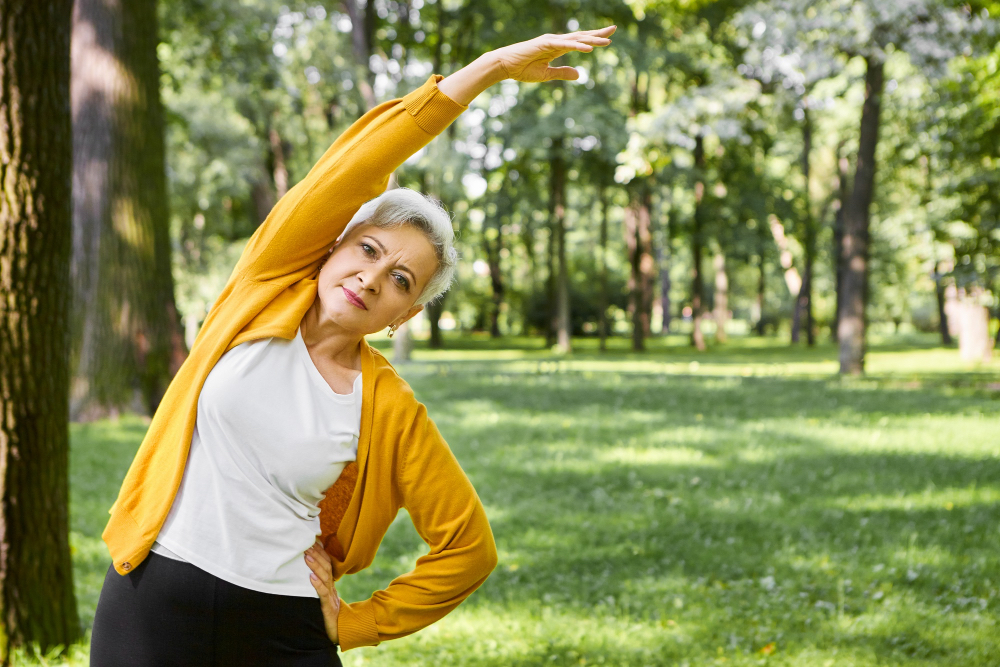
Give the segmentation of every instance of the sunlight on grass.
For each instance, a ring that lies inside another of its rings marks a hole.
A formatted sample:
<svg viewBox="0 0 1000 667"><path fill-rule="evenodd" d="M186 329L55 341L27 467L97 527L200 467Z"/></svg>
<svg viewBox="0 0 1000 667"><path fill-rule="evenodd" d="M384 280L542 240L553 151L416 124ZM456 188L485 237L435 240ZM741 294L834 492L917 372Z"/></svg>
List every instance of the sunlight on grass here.
<svg viewBox="0 0 1000 667"><path fill-rule="evenodd" d="M888 340L872 347L866 378L837 378L834 347L793 349L750 338L699 356L676 340L654 341L648 355L633 355L618 340L616 351L602 356L585 340L578 353L559 359L525 338L506 351L487 341L459 342L459 349L440 352L418 349L413 362L401 368L473 481L489 512L501 563L482 588L450 616L414 636L345 654L345 665L565 666L570 665L719 665L996 667L1000 646L1000 363L966 369L954 351ZM72 546L81 618L89 626L108 562L100 534L116 490L147 425L139 418L72 426ZM409 568L427 549L401 511L370 568L340 582L344 599L363 599ZM84 646L70 664L84 665Z"/></svg>

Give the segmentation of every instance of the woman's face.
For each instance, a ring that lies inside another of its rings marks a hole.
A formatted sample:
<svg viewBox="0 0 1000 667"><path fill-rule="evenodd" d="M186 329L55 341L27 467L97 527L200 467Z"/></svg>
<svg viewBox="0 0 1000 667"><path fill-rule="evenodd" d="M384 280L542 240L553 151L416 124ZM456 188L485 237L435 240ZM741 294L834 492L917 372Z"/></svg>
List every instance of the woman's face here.
<svg viewBox="0 0 1000 667"><path fill-rule="evenodd" d="M354 228L337 245L319 273L317 298L320 302L320 316L344 328L364 335L404 322L423 308L414 304L439 267L434 247L422 232L409 224L387 230L368 224L361 224Z"/></svg>

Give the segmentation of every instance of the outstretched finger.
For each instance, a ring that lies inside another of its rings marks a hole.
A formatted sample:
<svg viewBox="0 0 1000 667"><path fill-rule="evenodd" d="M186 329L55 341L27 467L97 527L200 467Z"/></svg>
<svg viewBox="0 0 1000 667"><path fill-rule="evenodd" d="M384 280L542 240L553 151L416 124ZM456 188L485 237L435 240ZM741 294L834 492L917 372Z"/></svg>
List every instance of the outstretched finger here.
<svg viewBox="0 0 1000 667"><path fill-rule="evenodd" d="M588 52L592 51L594 47L592 45L573 40L558 39L552 41L547 44L548 48L559 52L559 56L571 51Z"/></svg>
<svg viewBox="0 0 1000 667"><path fill-rule="evenodd" d="M616 32L617 26L614 25L592 30L581 30L561 35L561 37L575 39L584 36L607 38Z"/></svg>

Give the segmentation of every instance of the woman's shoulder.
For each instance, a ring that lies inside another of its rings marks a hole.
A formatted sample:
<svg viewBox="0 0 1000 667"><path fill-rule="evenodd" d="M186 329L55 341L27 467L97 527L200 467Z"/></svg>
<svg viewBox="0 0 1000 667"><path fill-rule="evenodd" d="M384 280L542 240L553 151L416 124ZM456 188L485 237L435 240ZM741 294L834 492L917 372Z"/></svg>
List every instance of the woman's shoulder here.
<svg viewBox="0 0 1000 667"><path fill-rule="evenodd" d="M372 376L375 404L376 409L405 401L411 400L416 404L416 400L413 390L388 359L376 347L370 346L372 361Z"/></svg>

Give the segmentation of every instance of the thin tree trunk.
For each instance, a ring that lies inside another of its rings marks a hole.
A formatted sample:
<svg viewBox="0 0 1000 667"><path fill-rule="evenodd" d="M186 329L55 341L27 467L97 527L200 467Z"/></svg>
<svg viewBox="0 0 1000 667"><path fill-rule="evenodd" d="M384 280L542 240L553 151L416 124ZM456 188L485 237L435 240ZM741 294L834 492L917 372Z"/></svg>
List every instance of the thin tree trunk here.
<svg viewBox="0 0 1000 667"><path fill-rule="evenodd" d="M719 343L725 343L727 339L725 328L729 318L729 305L728 301L729 291L729 279L726 267L726 257L720 246L714 256L713 263L715 274L714 307L713 318L716 324L715 340Z"/></svg>
<svg viewBox="0 0 1000 667"><path fill-rule="evenodd" d="M561 136L552 139L552 148L550 162L550 272L554 272L554 279L550 291L550 316L556 344L563 353L571 351L571 321L569 295L569 284L565 237L566 233L566 167L563 152L563 140Z"/></svg>
<svg viewBox="0 0 1000 667"><path fill-rule="evenodd" d="M74 280L73 357L75 361L71 395L71 414L77 418L92 418L130 408L152 413L186 354L179 320L174 304L165 167L164 124L159 92L159 67L156 54L157 32L155 0L140 0L119 5L95 0L77 0L74 15L72 50L72 100L74 143L74 249L72 267Z"/></svg>
<svg viewBox="0 0 1000 667"><path fill-rule="evenodd" d="M492 294L492 306L490 314L490 333L492 338L499 338L501 334L499 323L505 292L505 288L500 264L502 245L502 237L500 224L489 226L483 233L483 246L489 266ZM493 243L488 237L487 231L495 231L496 236Z"/></svg>
<svg viewBox="0 0 1000 667"><path fill-rule="evenodd" d="M703 304L702 300L703 282L702 260L704 240L704 209L703 202L705 185L704 180L705 176L704 139L700 134L695 138L694 157L694 165L696 181L694 185L695 205L691 237L692 265L692 277L691 300L693 327L691 337L692 344L700 351L704 351L706 346L701 326L703 315Z"/></svg>
<svg viewBox="0 0 1000 667"><path fill-rule="evenodd" d="M864 370L869 243L869 210L874 191L876 170L875 158L880 120L881 98L884 82L884 64L871 56L867 61L865 101L862 110L858 155L853 188L845 211L842 256L844 260L843 297L841 304L838 337L840 349L840 373L860 375Z"/></svg>
<svg viewBox="0 0 1000 667"><path fill-rule="evenodd" d="M763 245L763 237L760 243L758 280L756 298L756 305L758 313L758 317L755 326L755 333L759 336L764 336L765 332L765 322L764 313L765 299L766 277L766 269Z"/></svg>
<svg viewBox="0 0 1000 667"><path fill-rule="evenodd" d="M627 286L629 295L629 312L632 322L632 349L638 351L644 350L644 331L641 320L642 306L641 288L642 283L640 267L641 257L641 249L638 194L633 192L630 197L630 202L624 213L624 234L630 269L629 278Z"/></svg>
<svg viewBox="0 0 1000 667"><path fill-rule="evenodd" d="M943 346L951 346L953 343L949 328L949 323L946 308L946 297L941 266L941 261L935 262L934 274L935 288L939 320L938 324Z"/></svg>
<svg viewBox="0 0 1000 667"><path fill-rule="evenodd" d="M834 246L832 255L834 264L835 276L835 308L831 331L831 338L837 342L841 308L843 299L843 281L845 266L843 254L844 222L844 214L850 194L849 179L849 162L846 156L842 155L846 143L842 141L838 144L836 152L838 168L838 197L839 203L834 219L833 236Z"/></svg>
<svg viewBox="0 0 1000 667"><path fill-rule="evenodd" d="M352 28L351 32L353 53L355 57L357 86L367 108L372 109L377 103L374 91L374 75L371 69L370 62L373 51L373 45L375 29L375 13L372 0L366 0L363 7L359 7L357 0L344 0L343 7L351 20Z"/></svg>
<svg viewBox="0 0 1000 667"><path fill-rule="evenodd" d="M807 343L810 347L815 345L815 334L813 324L812 284L816 250L816 222L813 215L810 191L810 184L812 137L812 120L806 97L803 122L803 143L802 166L805 185L804 191L805 205L805 226L803 242L805 256L802 283L796 302L796 324L800 326L804 319ZM793 342L799 342L799 326L793 328Z"/></svg>
<svg viewBox="0 0 1000 667"><path fill-rule="evenodd" d="M938 324L943 346L950 346L952 342L946 308L945 286L943 280L946 272L942 269L942 262L936 258L937 253L934 247L935 242L932 236L931 244L932 248L932 255L935 257L933 275L939 320ZM928 227L933 230L933 224L930 218L929 205L933 195L933 189L930 159L930 155L922 155L920 161L925 171L925 185L921 199L921 204L924 209Z"/></svg>
<svg viewBox="0 0 1000 667"><path fill-rule="evenodd" d="M441 349L444 347L440 324L440 318L444 310L444 296L426 306L427 317L430 326L429 347L433 349Z"/></svg>
<svg viewBox="0 0 1000 667"><path fill-rule="evenodd" d="M0 171L0 393L0 664L10 665L10 648L38 645L42 652L76 641L80 637L68 538L68 433L70 260L72 239L72 139L69 83L72 4L69 0L42 1L0 0Z"/></svg>
<svg viewBox="0 0 1000 667"><path fill-rule="evenodd" d="M601 215L599 236L600 240L600 246L599 255L600 259L599 272L598 317L599 347L601 351L606 350L608 331L607 311L608 307L608 294L607 283L608 273L607 260L608 230L608 195L607 188L603 184L600 188L600 195Z"/></svg>
<svg viewBox="0 0 1000 667"><path fill-rule="evenodd" d="M639 222L638 237L640 252L639 270L640 284L640 324L644 338L651 337L651 328L652 310L654 298L654 286L657 276L655 257L653 244L652 215L652 191L650 185L647 181L643 186L641 193L638 222Z"/></svg>
<svg viewBox="0 0 1000 667"><path fill-rule="evenodd" d="M272 170L272 174L277 198L280 199L287 193L289 186L289 174L285 157L285 144L276 128L272 126L268 132L268 138L271 152Z"/></svg>
<svg viewBox="0 0 1000 667"><path fill-rule="evenodd" d="M673 231L671 218L674 212L671 207L671 213L666 217L664 239L658 253L660 277L661 318L661 332L663 336L669 335L672 320L670 291L671 287L670 267L672 256L672 249Z"/></svg>
<svg viewBox="0 0 1000 667"><path fill-rule="evenodd" d="M625 238L631 270L628 284L630 297L629 308L632 319L632 350L641 351L645 349L645 340L649 335L653 283L655 276L655 269L651 249L650 209L651 205L651 192L646 182L641 182L633 193L629 206L626 210Z"/></svg>

